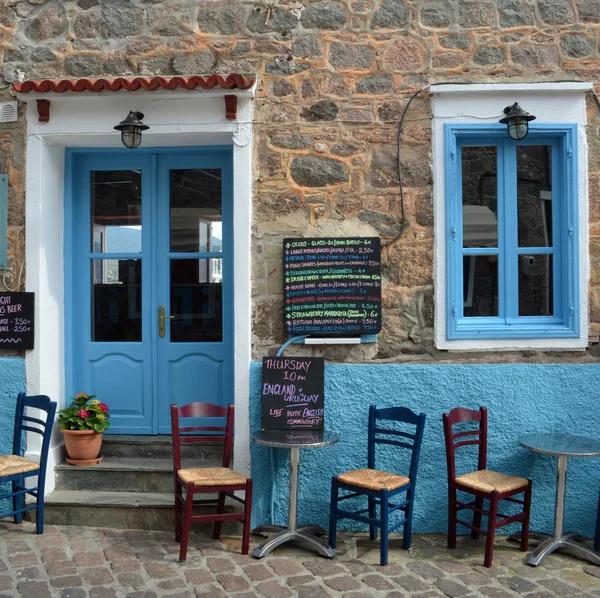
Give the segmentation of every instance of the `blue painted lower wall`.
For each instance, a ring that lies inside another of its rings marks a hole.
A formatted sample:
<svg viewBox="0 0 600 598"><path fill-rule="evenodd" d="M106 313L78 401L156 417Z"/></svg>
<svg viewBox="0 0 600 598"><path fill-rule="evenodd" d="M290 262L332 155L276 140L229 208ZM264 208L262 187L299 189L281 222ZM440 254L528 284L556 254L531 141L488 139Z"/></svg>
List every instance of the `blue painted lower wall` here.
<svg viewBox="0 0 600 598"><path fill-rule="evenodd" d="M331 477L344 471L366 467L368 405L375 404L379 407L401 405L427 414L417 485L413 527L415 533L445 532L447 524L447 479L442 421L442 414L457 406L475 408L484 405L489 411L488 468L533 479L533 491L531 529L548 532L553 530L556 483L556 458L530 452L518 445L518 438L526 433L552 431L591 436L600 439L600 365L325 365L325 427L341 433L341 442L331 447L301 450L298 523L317 523L327 528ZM269 448L252 443L251 450L254 487L253 526L270 521L271 482L275 473L274 522L283 524L287 522L289 451L274 448L275 464L271 465ZM565 530L575 531L587 537L593 537L600 482L600 458L573 458L568 460ZM251 368L250 422L252 430L260 429L261 363L252 363ZM357 529L355 522L346 522L346 529ZM466 533L467 529L459 527L459 533Z"/></svg>
<svg viewBox="0 0 600 598"><path fill-rule="evenodd" d="M26 390L25 360L21 358L10 358L0 358L0 431L0 454L8 454L12 453L13 433L16 402L18 393ZM8 511L12 509L12 503L6 500L0 501L0 513ZM8 485L0 485L0 494L4 494L5 489L11 490Z"/></svg>

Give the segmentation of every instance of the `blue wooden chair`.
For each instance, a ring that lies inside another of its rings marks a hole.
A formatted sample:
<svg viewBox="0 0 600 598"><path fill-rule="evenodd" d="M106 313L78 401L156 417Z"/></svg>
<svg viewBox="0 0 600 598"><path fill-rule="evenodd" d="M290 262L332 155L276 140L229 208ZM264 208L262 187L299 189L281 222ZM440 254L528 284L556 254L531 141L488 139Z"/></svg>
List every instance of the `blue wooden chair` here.
<svg viewBox="0 0 600 598"><path fill-rule="evenodd" d="M426 416L422 412L419 416L408 408L400 407L378 409L372 404L369 409L368 438L368 468L347 472L332 478L329 543L332 548L336 547L337 520L346 518L365 523L369 525L371 541L377 539L377 528L381 529L380 552L380 565L388 565L388 534L403 525L403 548L410 549L414 495L420 451ZM397 446L410 450L410 462L408 477L398 474L376 469L376 444ZM342 510L338 506L338 502L361 496L367 496L368 508L355 511ZM411 432L403 431L405 427L387 423L383 428L379 422L386 420L408 424ZM402 512L402 518L391 526L389 519L396 512ZM351 494L339 496L339 490L348 490ZM379 517L375 516L379 505ZM398 500L397 505L389 501Z"/></svg>
<svg viewBox="0 0 600 598"><path fill-rule="evenodd" d="M13 452L9 455L0 455L0 484L7 482L12 483L12 492L0 496L0 500L12 498L13 510L7 513L0 514L0 518L14 516L14 521L18 524L22 523L23 513L36 508L36 534L43 534L44 512L44 492L47 460L55 413L57 404L44 395L30 396L20 393L17 399L13 443ZM42 443L39 463L23 457L26 432L36 433L42 435ZM26 413L26 407L37 409L46 413L45 422ZM37 476L37 485L27 488L25 484L25 478ZM34 504L25 505L25 494L33 496L36 500Z"/></svg>
<svg viewBox="0 0 600 598"><path fill-rule="evenodd" d="M600 553L600 495L599 495L597 515L595 535L594 548L595 551Z"/></svg>

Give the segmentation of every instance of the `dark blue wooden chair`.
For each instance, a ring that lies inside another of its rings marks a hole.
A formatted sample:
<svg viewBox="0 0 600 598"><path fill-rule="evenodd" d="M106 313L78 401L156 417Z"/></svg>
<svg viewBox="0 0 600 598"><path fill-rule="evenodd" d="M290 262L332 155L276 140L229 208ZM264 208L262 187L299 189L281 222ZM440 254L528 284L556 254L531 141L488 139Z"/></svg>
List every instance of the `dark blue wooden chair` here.
<svg viewBox="0 0 600 598"><path fill-rule="evenodd" d="M600 552L600 495L599 495L597 515L596 523L595 538L594 545L594 549L596 552Z"/></svg>
<svg viewBox="0 0 600 598"><path fill-rule="evenodd" d="M13 441L13 452L9 455L0 455L0 484L8 482L12 483L12 492L0 496L0 500L12 498L13 510L7 513L0 514L0 518L13 516L16 524L22 523L23 513L30 510L37 509L36 518L36 534L43 534L44 512L44 492L47 460L55 413L57 404L44 395L30 396L20 393L17 400ZM26 432L36 433L42 436L40 459L39 463L23 457ZM46 413L45 421L27 414L26 408L37 409ZM25 478L37 476L37 485L30 487L25 487ZM31 495L36 499L35 503L25 505L25 494Z"/></svg>
<svg viewBox="0 0 600 598"><path fill-rule="evenodd" d="M381 529L380 552L380 565L388 565L388 534L403 525L403 548L410 549L414 496L419 457L426 416L422 412L419 416L408 408L400 407L378 409L372 404L369 409L368 436L368 468L347 472L332 478L329 537L329 545L335 549L336 541L337 521L346 518L365 523L369 525L371 541L377 539L377 528ZM376 469L376 448L378 444L402 447L410 452L410 463L407 476ZM339 502L366 495L368 507L357 511L347 511L338 507ZM402 512L402 518L390 525L390 517L397 512ZM339 496L339 490L348 490L350 494ZM379 517L375 516L379 505ZM398 421L401 425L388 423ZM383 428L382 421L388 422ZM399 501L395 505L392 500Z"/></svg>

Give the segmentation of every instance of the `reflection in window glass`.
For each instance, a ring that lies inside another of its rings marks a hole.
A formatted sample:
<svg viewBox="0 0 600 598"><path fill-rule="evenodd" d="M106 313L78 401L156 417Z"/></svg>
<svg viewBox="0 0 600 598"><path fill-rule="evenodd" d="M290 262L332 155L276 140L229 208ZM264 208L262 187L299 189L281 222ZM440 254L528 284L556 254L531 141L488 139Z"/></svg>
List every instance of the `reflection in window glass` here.
<svg viewBox="0 0 600 598"><path fill-rule="evenodd" d="M498 256L480 256L463 256L463 301L464 317L498 316Z"/></svg>
<svg viewBox="0 0 600 598"><path fill-rule="evenodd" d="M141 201L141 171L91 171L91 216L92 222L91 233L91 252L96 253L140 253L142 248L141 242L142 236L141 224L142 220Z"/></svg>
<svg viewBox="0 0 600 598"><path fill-rule="evenodd" d="M222 226L222 181L220 169L186 169L186 170L170 170L170 251L175 252L221 252L223 243Z"/></svg>
<svg viewBox="0 0 600 598"><path fill-rule="evenodd" d="M519 255L519 316L550 316L554 314L553 297L553 255Z"/></svg>
<svg viewBox="0 0 600 598"><path fill-rule="evenodd" d="M142 279L141 270L142 262L138 259L109 259L105 260L91 260L92 294L92 329L91 333L93 342L133 342L142 340L142 292L141 287Z"/></svg>
<svg viewBox="0 0 600 598"><path fill-rule="evenodd" d="M175 259L170 262L171 299L170 310L172 317L170 328L170 341L175 342L219 342L223 341L222 320L222 259Z"/></svg>
<svg viewBox="0 0 600 598"><path fill-rule="evenodd" d="M518 220L518 239L520 247L552 247L552 207L551 146L541 145L518 145L517 150L517 198Z"/></svg>
<svg viewBox="0 0 600 598"><path fill-rule="evenodd" d="M497 212L497 148L493 146L484 146L472 147L468 146L461 149L462 169L462 205L463 227L463 247L497 247L498 241Z"/></svg>

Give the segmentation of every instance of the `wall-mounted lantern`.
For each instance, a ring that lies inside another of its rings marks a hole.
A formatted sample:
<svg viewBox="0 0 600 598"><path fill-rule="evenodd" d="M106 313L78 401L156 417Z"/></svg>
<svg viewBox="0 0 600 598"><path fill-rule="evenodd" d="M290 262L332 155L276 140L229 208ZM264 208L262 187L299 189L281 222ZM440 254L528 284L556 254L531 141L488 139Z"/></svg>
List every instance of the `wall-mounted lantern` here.
<svg viewBox="0 0 600 598"><path fill-rule="evenodd" d="M503 112L506 116L502 118L499 122L507 125L508 133L511 138L515 140L522 140L528 135L529 127L529 122L536 119L536 116L530 114L522 109L516 101L513 105L505 107Z"/></svg>
<svg viewBox="0 0 600 598"><path fill-rule="evenodd" d="M124 120L113 128L121 131L121 141L126 147L132 149L136 148L140 145L142 137L142 131L150 129L142 121L145 115L140 112L134 111L130 111L125 120Z"/></svg>

